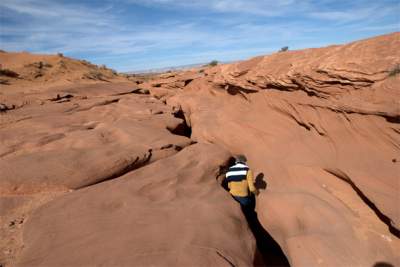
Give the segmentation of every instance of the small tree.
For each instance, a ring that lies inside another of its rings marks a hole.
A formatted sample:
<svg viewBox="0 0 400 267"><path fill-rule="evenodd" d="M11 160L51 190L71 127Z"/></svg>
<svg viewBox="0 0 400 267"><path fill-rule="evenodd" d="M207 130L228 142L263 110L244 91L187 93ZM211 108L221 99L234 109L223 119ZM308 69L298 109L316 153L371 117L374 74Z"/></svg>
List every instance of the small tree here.
<svg viewBox="0 0 400 267"><path fill-rule="evenodd" d="M212 66L216 66L220 63L216 60L212 60L208 65L214 67Z"/></svg>
<svg viewBox="0 0 400 267"><path fill-rule="evenodd" d="M289 50L289 47L287 46L282 47L279 51L280 52L285 52Z"/></svg>
<svg viewBox="0 0 400 267"><path fill-rule="evenodd" d="M398 64L395 66L390 70L389 71L389 72L388 76L390 77L395 76L399 74L400 74L400 64Z"/></svg>

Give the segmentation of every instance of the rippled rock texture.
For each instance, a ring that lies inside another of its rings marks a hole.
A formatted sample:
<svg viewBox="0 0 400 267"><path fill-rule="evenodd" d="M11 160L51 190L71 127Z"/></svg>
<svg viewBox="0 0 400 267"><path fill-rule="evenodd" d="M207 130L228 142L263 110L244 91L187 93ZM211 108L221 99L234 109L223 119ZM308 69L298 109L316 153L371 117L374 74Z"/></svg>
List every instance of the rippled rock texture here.
<svg viewBox="0 0 400 267"><path fill-rule="evenodd" d="M237 204L220 185L224 168L232 155L239 153L246 155L258 181L263 181L256 208L260 225L279 245L292 266L373 266L378 263L399 264L400 197L400 74L400 33L394 33L341 46L281 52L236 63L153 76L140 81L117 76L114 81L81 81L62 85L43 82L37 87L20 84L2 85L0 99L4 106L0 119L0 152L2 225L0 233L3 237L1 260L19 266L93 265L220 266L247 266L255 264L268 264L268 258L259 259L260 248Z"/></svg>

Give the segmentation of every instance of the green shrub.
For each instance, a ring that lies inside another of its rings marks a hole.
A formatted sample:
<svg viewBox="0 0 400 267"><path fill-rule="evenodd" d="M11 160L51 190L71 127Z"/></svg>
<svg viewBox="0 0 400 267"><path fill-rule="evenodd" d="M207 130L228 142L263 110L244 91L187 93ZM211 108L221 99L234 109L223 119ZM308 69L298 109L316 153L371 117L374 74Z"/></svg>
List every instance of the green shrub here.
<svg viewBox="0 0 400 267"><path fill-rule="evenodd" d="M203 67L213 67L218 65L220 63L216 60L212 60L211 62L202 66Z"/></svg>
<svg viewBox="0 0 400 267"><path fill-rule="evenodd" d="M400 64L398 64L390 70L389 69L389 73L388 76L390 77L398 75L400 72Z"/></svg>
<svg viewBox="0 0 400 267"><path fill-rule="evenodd" d="M80 60L81 63L86 66L97 66L93 64L86 60Z"/></svg>
<svg viewBox="0 0 400 267"><path fill-rule="evenodd" d="M84 74L83 77L83 78L87 79L98 80L104 81L108 81L106 76L101 72L97 70L90 70L89 72Z"/></svg>
<svg viewBox="0 0 400 267"><path fill-rule="evenodd" d="M207 65L212 66L216 66L220 63L216 60L213 60Z"/></svg>
<svg viewBox="0 0 400 267"><path fill-rule="evenodd" d="M287 46L283 47L278 51L281 52L285 52L289 50L289 47Z"/></svg>

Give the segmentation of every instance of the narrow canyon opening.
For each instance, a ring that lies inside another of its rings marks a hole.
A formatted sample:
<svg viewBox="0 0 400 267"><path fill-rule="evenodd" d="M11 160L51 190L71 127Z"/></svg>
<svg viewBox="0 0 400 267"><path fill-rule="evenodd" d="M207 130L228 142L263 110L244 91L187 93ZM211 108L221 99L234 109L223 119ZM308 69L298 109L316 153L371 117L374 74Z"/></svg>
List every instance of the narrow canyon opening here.
<svg viewBox="0 0 400 267"><path fill-rule="evenodd" d="M172 134L184 136L190 138L191 138L192 130L192 129L188 124L185 117L184 113L182 109L178 109L180 110L174 112L173 114L175 118L183 119L181 120L183 121L174 128L167 128Z"/></svg>
<svg viewBox="0 0 400 267"><path fill-rule="evenodd" d="M265 266L269 267L276 266L290 266L289 262L279 245L268 232L261 224L258 219L256 211L251 219L251 216L245 216L249 226L256 240L257 248L256 252L254 256L253 265L256 266Z"/></svg>
<svg viewBox="0 0 400 267"><path fill-rule="evenodd" d="M253 266L264 266L268 267L277 266L283 267L286 266L290 266L289 262L281 247L273 238L269 233L262 225L259 220L257 212L254 210L249 211L242 208L242 212L245 217L249 227L253 235L256 240L256 244L257 248L253 260ZM230 166L232 166L235 162L235 160L232 156L225 165L220 167L219 172L217 176L217 180L226 191L229 192L229 189L225 179L225 174ZM264 176L261 172L255 179L255 185L258 190L266 190L267 184L264 180ZM257 197L255 197L255 201L257 201ZM233 197L231 201L235 201Z"/></svg>

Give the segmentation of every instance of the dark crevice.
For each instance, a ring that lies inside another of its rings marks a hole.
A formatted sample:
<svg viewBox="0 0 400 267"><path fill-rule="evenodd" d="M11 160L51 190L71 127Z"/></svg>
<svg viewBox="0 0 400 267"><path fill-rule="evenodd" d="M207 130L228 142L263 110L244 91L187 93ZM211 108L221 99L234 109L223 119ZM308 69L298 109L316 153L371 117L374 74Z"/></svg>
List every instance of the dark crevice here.
<svg viewBox="0 0 400 267"><path fill-rule="evenodd" d="M319 92L313 91L307 88L301 83L295 79L291 79L292 83L298 86L299 89L305 92L308 96L312 97L327 98L327 97L323 95L323 92Z"/></svg>
<svg viewBox="0 0 400 267"><path fill-rule="evenodd" d="M300 126L308 131L311 131L312 126L318 133L318 134L323 135L323 133L320 133L314 125L310 123L311 126L310 126L306 123L302 121L288 111L277 107L274 107L272 108L283 115L287 116L292 119ZM298 113L296 109L291 105L294 110Z"/></svg>
<svg viewBox="0 0 400 267"><path fill-rule="evenodd" d="M64 95L60 96L60 94L56 94L58 95L54 98L48 99L51 101L56 101L54 102L69 100L69 99L74 97L73 95L69 94Z"/></svg>
<svg viewBox="0 0 400 267"><path fill-rule="evenodd" d="M167 131L168 130L173 134L183 136L190 138L191 138L192 130L192 129L188 124L185 117L184 113L182 109L179 109L173 113L174 117L182 120L182 122L178 124L175 128L167 127Z"/></svg>
<svg viewBox="0 0 400 267"><path fill-rule="evenodd" d="M345 86L349 85L353 85L353 83L351 82L342 81L338 80L334 80L328 81L330 80L326 80L322 82L325 84L332 85L341 85Z"/></svg>
<svg viewBox="0 0 400 267"><path fill-rule="evenodd" d="M346 120L350 122L349 118L345 115L348 114L369 115L379 116L385 118L387 122L398 124L400 123L400 115L387 113L388 112L374 111L369 111L363 110L357 109L359 110L354 110L350 108L345 106L339 107L332 107L321 105L312 104L296 103L297 105L310 107L317 108L326 109L330 110L334 112L339 112L343 114L345 116Z"/></svg>
<svg viewBox="0 0 400 267"><path fill-rule="evenodd" d="M327 76L330 78L336 79L338 80L331 80L323 81L324 83L333 84L351 85L355 83L362 83L373 84L375 81L366 78L358 77L352 79L348 77L338 74L331 73L325 70L319 69L320 70L316 70L316 72ZM371 75L371 74L364 73L360 72L353 72L354 73L362 74L367 75ZM378 73L382 73L384 72L373 73L372 75L378 74ZM344 71L346 70L335 70L338 71ZM345 71L347 72L351 72L353 71Z"/></svg>
<svg viewBox="0 0 400 267"><path fill-rule="evenodd" d="M387 121L391 123L393 123L400 124L400 116L387 116L383 115L383 116L386 120Z"/></svg>
<svg viewBox="0 0 400 267"><path fill-rule="evenodd" d="M299 90L304 91L308 96L312 97L325 98L315 92L310 90L308 90L302 85L294 81L291 82L293 82L295 86L286 86L278 84L268 84L263 88L266 89L270 89L287 92L293 92Z"/></svg>
<svg viewBox="0 0 400 267"><path fill-rule="evenodd" d="M239 86L229 84L225 86L226 91L231 95L241 94L243 93L247 94L260 92L257 90L244 88Z"/></svg>
<svg viewBox="0 0 400 267"><path fill-rule="evenodd" d="M140 168L148 164L149 163L152 156L152 150L150 149L144 158L136 157L136 159L132 162L120 170L114 173L108 177L106 177L102 179L82 186L76 189L80 189L91 186L108 181L119 177L122 176L127 173Z"/></svg>
<svg viewBox="0 0 400 267"><path fill-rule="evenodd" d="M181 146L176 145L175 144L174 149L179 152L180 151L184 148Z"/></svg>
<svg viewBox="0 0 400 267"><path fill-rule="evenodd" d="M304 128L309 131L311 130L311 127L309 126L305 123L300 121L293 117L293 118L298 125Z"/></svg>
<svg viewBox="0 0 400 267"><path fill-rule="evenodd" d="M108 181L114 179L118 178L128 173L149 165L157 161L157 160L151 162L151 159L153 155L153 151L168 149L174 148L173 149L177 152L171 155L172 156L174 156L175 155L185 148L192 145L198 143L194 141L193 141L188 144L188 145L183 147L178 145L168 144L156 149L149 149L146 155L142 158L138 157L132 162L120 170L107 177L88 184L82 186L75 189L78 190L87 187L91 186ZM158 160L161 160L170 157L170 156L167 156L159 159Z"/></svg>
<svg viewBox="0 0 400 267"><path fill-rule="evenodd" d="M377 262L372 266L375 267L394 267L394 265L390 264L392 263L384 262Z"/></svg>
<svg viewBox="0 0 400 267"><path fill-rule="evenodd" d="M0 76L4 76L14 78L19 78L20 75L16 72L8 69L4 69L0 68Z"/></svg>
<svg viewBox="0 0 400 267"><path fill-rule="evenodd" d="M132 94L140 94L149 95L150 93L150 91L148 89L138 88L127 92L123 92L111 95L114 96L118 96Z"/></svg>
<svg viewBox="0 0 400 267"><path fill-rule="evenodd" d="M281 113L285 114L291 118L300 126L304 128L309 131L311 131L311 127L306 123L301 121L295 117L295 116L288 112L283 112Z"/></svg>
<svg viewBox="0 0 400 267"><path fill-rule="evenodd" d="M181 145L168 144L163 146L159 149L162 150L169 149L173 149L178 152L182 150L185 147L179 146ZM188 146L198 143L193 141L191 142L190 142Z"/></svg>
<svg viewBox="0 0 400 267"><path fill-rule="evenodd" d="M281 91L292 92L299 90L305 92L308 96L312 97L316 97L326 99L328 96L323 92L306 88L302 83L293 78L291 81L294 85L282 85L278 83L269 83L262 87L264 89L272 89Z"/></svg>
<svg viewBox="0 0 400 267"><path fill-rule="evenodd" d="M247 221L252 232L256 240L257 248L255 253L253 262L254 266L265 266L269 267L276 266L290 266L288 259L279 245L260 223L256 212L251 212L254 214L245 214Z"/></svg>
<svg viewBox="0 0 400 267"><path fill-rule="evenodd" d="M226 257L221 253L217 251L216 252L217 254L228 263L231 267L235 267L235 265Z"/></svg>
<svg viewBox="0 0 400 267"><path fill-rule="evenodd" d="M254 93L260 92L257 90L244 88L242 87L230 84L221 84L223 85L218 85L218 88L222 88L230 95L234 95L232 96L238 95L245 99L246 101L250 102L249 98L245 95L249 94Z"/></svg>
<svg viewBox="0 0 400 267"><path fill-rule="evenodd" d="M159 149L161 150L168 149L173 147L173 144L168 144L163 146Z"/></svg>
<svg viewBox="0 0 400 267"><path fill-rule="evenodd" d="M400 238L400 230L396 228L392 225L392 221L389 217L382 213L370 199L360 190L350 178L348 175L341 171L340 170L324 169L325 171L329 173L350 185L352 188L358 195L361 199L369 208L373 210L379 219L388 226L388 230L391 231L389 232L398 238Z"/></svg>
<svg viewBox="0 0 400 267"><path fill-rule="evenodd" d="M262 225L259 221L257 214L254 209L255 205L255 198L254 196L253 207L247 208L242 207L242 211L247 221L249 227L252 233L256 240L257 249L256 249L253 261L253 266L265 266L269 267L276 266L290 266L289 262L286 256L279 245ZM230 157L224 165L220 166L217 175L216 179L226 191L229 191L228 186L224 177L229 167L233 165L235 161L234 157ZM264 175L265 174L261 173L256 176L255 185L258 190L262 189L265 190L268 184L264 180Z"/></svg>
<svg viewBox="0 0 400 267"><path fill-rule="evenodd" d="M299 88L295 88L291 87L278 84L274 84L270 83L265 86L261 88L266 89L271 89L281 91L288 92L292 92L298 89Z"/></svg>
<svg viewBox="0 0 400 267"><path fill-rule="evenodd" d="M184 87L191 83L193 80L194 79L188 79L184 81Z"/></svg>
<svg viewBox="0 0 400 267"><path fill-rule="evenodd" d="M219 166L219 170L216 176L216 178L217 180L226 191L230 191L229 190L225 177L225 173L226 174L230 166L234 165L235 163L235 159L234 157L230 157L223 165Z"/></svg>
<svg viewBox="0 0 400 267"><path fill-rule="evenodd" d="M110 105L108 104L118 103L120 99L118 98L116 99L106 100L96 103L93 104L88 106L80 107L79 104L75 104L77 105L65 111L65 113L76 112L86 111L96 107Z"/></svg>
<svg viewBox="0 0 400 267"><path fill-rule="evenodd" d="M308 123L310 124L312 128L314 128L315 131L321 136L325 136L326 134L318 129L313 123Z"/></svg>
<svg viewBox="0 0 400 267"><path fill-rule="evenodd" d="M16 107L13 103L13 105L8 105L1 103L0 104L0 112L4 112L16 109Z"/></svg>

